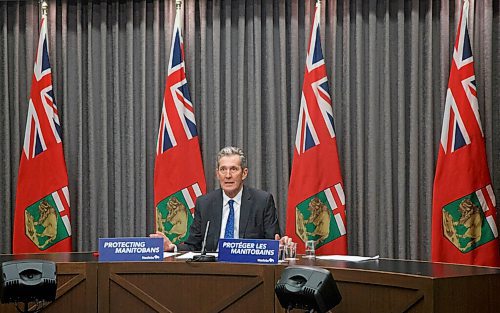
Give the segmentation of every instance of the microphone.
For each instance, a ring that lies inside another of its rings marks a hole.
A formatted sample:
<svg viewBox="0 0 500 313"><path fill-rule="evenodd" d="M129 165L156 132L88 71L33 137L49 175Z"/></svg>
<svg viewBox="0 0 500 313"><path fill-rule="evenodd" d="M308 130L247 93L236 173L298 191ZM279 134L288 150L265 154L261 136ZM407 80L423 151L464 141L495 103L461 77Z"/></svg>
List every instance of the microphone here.
<svg viewBox="0 0 500 313"><path fill-rule="evenodd" d="M215 262L216 260L215 256L206 254L206 244L210 221L207 221L207 223L204 236L202 243L202 247L200 255L195 256L192 258L192 262Z"/></svg>

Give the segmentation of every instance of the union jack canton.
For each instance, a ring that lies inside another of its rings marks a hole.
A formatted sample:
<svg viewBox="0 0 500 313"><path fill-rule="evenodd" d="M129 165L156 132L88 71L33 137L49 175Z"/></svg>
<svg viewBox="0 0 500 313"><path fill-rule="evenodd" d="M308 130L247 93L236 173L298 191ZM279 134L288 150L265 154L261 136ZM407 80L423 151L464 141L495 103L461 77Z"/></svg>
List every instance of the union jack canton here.
<svg viewBox="0 0 500 313"><path fill-rule="evenodd" d="M315 13L306 61L306 65L304 79L299 115L297 134L295 144L298 154L300 154L320 143L322 136L327 136L327 138L334 138L335 134L332 105L328 83L327 72L325 63L322 52L320 39L319 24L319 18L320 10L316 9Z"/></svg>
<svg viewBox="0 0 500 313"><path fill-rule="evenodd" d="M47 150L47 140L46 136L53 136L56 143L61 143L61 128L58 116L58 112L53 93L52 85L51 70L48 53L48 49L46 19L42 18L41 27L38 46L34 68L33 81L29 102L26 127L24 142L23 147L23 152L28 160ZM44 132L45 126L47 121L51 132ZM42 106L35 106L34 103L40 103Z"/></svg>
<svg viewBox="0 0 500 313"><path fill-rule="evenodd" d="M445 154L452 153L460 148L470 144L471 140L470 134L478 132L484 137L480 119L475 79L473 56L467 28L467 17L462 14L460 19L457 36L454 47L453 56L450 73L450 77L446 97L443 122L441 136L441 144ZM466 15L469 10L462 10Z"/></svg>
<svg viewBox="0 0 500 313"><path fill-rule="evenodd" d="M180 27L176 16L169 63L167 80L162 107L162 111L157 144L157 155L161 154L173 147L177 146L179 140L185 141L197 136L196 124L193 104L189 92L185 70L183 42ZM167 105L172 102L175 105Z"/></svg>

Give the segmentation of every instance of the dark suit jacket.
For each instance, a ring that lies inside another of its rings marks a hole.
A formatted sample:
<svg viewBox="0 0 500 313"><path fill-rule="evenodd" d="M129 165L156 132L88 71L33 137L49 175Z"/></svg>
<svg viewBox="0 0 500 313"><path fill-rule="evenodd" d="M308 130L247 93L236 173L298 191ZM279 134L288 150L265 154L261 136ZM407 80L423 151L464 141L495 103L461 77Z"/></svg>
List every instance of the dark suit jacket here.
<svg viewBox="0 0 500 313"><path fill-rule="evenodd" d="M273 197L270 193L260 190L244 186L241 201L239 227L239 238L260 239L274 239L275 234L280 234L276 209ZM223 196L221 188L204 195L197 198L195 207L194 220L190 228L190 235L184 244L177 245L179 250L201 251L202 243L206 227L208 221L210 221L209 231L207 236L206 251L216 251L220 235L222 219Z"/></svg>

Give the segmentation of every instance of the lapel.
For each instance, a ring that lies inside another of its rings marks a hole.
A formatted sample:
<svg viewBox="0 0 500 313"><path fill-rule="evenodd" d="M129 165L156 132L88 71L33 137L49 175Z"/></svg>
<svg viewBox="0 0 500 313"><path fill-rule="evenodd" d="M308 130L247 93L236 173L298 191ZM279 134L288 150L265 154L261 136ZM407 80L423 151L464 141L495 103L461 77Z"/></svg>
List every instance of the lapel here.
<svg viewBox="0 0 500 313"><path fill-rule="evenodd" d="M244 186L241 201L240 213L239 224L239 238L245 238L246 230L248 223L253 201L252 200L252 196L249 190L249 189Z"/></svg>
<svg viewBox="0 0 500 313"><path fill-rule="evenodd" d="M214 252L217 248L221 230L222 210L223 204L222 189L219 189L218 192L209 205L212 212L211 212L209 233L207 237L207 241L211 240ZM207 245L208 247L208 242Z"/></svg>

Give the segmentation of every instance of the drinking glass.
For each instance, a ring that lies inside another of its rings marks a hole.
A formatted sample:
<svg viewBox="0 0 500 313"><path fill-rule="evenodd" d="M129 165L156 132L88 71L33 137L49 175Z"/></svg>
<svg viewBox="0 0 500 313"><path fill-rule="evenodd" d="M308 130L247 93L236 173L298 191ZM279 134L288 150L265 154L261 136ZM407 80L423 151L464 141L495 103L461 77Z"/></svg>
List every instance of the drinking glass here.
<svg viewBox="0 0 500 313"><path fill-rule="evenodd" d="M285 246L284 244L280 244L279 246L278 257L278 261L280 262L284 261L286 257L285 254Z"/></svg>
<svg viewBox="0 0 500 313"><path fill-rule="evenodd" d="M285 255L286 259L290 260L291 259L295 259L296 257L296 243L294 242L289 242L291 243L287 243L285 247Z"/></svg>
<svg viewBox="0 0 500 313"><path fill-rule="evenodd" d="M307 240L305 244L305 253L304 257L307 258L315 258L315 241L313 240Z"/></svg>

